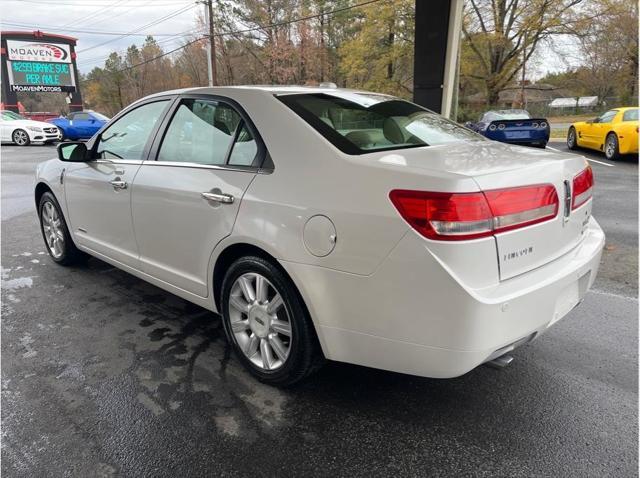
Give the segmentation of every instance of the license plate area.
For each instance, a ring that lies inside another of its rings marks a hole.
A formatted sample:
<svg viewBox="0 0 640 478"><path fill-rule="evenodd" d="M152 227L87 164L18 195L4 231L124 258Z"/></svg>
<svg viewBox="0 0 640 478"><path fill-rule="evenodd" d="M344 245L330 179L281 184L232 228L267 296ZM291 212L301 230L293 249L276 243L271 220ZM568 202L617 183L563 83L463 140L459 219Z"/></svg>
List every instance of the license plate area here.
<svg viewBox="0 0 640 478"><path fill-rule="evenodd" d="M508 139L520 139L529 138L531 134L527 131L516 131L514 132L505 132L505 137Z"/></svg>
<svg viewBox="0 0 640 478"><path fill-rule="evenodd" d="M566 315L580 303L586 292L589 282L591 271L588 271L581 276L578 280L574 281L563 289L557 299L552 323L554 323Z"/></svg>

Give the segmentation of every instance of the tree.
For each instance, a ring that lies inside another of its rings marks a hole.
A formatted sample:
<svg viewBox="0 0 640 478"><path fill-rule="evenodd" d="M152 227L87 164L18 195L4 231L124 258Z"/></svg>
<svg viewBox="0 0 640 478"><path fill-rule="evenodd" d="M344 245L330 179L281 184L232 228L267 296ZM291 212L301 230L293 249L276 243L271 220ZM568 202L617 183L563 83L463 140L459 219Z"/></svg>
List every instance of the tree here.
<svg viewBox="0 0 640 478"><path fill-rule="evenodd" d="M589 18L593 19L593 14L579 7L583 0L470 0L465 12L463 23L464 39L478 66L474 73L466 73L472 78L479 81L484 86L488 105L497 104L500 91L515 79L518 73L537 50L543 42L554 35L573 34L575 26Z"/></svg>
<svg viewBox="0 0 640 478"><path fill-rule="evenodd" d="M124 66L121 56L116 52L114 52L106 59L104 68L96 67L88 74L84 82L85 96L85 102L90 106L112 115L116 113L129 103L128 98L126 98L127 92L125 85L125 77L122 71Z"/></svg>
<svg viewBox="0 0 640 478"><path fill-rule="evenodd" d="M598 96L601 104L608 96L617 95L623 104L629 104L638 94L638 3L632 0L598 0L596 4L598 9L602 13L596 22L585 25L579 33L580 59L583 66L578 70L580 83L583 88Z"/></svg>
<svg viewBox="0 0 640 478"><path fill-rule="evenodd" d="M412 89L413 35L415 17L413 0L394 0L386 3L372 5L361 9L362 13L357 21L358 29L353 38L347 41L339 48L340 62L340 70L344 74L346 86L369 89L377 91L410 96Z"/></svg>

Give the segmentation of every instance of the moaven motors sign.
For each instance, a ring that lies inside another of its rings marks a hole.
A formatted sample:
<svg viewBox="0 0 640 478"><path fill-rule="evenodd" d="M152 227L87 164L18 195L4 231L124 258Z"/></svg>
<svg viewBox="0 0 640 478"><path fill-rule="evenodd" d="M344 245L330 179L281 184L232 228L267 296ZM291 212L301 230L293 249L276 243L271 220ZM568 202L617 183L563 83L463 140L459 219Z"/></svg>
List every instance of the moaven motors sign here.
<svg viewBox="0 0 640 478"><path fill-rule="evenodd" d="M70 45L60 44L7 40L8 59L11 61L15 60L44 62L71 63Z"/></svg>
<svg viewBox="0 0 640 478"><path fill-rule="evenodd" d="M7 62L10 90L17 92L76 92L75 78L69 45L44 42L34 42L7 40L7 56L9 61Z"/></svg>

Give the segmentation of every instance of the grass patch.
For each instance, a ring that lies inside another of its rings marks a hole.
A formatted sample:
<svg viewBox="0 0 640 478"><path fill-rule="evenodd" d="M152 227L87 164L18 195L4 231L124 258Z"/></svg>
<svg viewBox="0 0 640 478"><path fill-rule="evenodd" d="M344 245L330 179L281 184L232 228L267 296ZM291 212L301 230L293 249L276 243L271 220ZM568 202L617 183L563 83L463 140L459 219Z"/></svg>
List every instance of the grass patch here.
<svg viewBox="0 0 640 478"><path fill-rule="evenodd" d="M594 118L598 115L595 113L588 114L575 115L559 116L551 116L547 117L548 122L553 123L570 123L589 120Z"/></svg>
<svg viewBox="0 0 640 478"><path fill-rule="evenodd" d="M567 136L568 129L551 129L550 132L550 137L556 139L560 138L565 139Z"/></svg>

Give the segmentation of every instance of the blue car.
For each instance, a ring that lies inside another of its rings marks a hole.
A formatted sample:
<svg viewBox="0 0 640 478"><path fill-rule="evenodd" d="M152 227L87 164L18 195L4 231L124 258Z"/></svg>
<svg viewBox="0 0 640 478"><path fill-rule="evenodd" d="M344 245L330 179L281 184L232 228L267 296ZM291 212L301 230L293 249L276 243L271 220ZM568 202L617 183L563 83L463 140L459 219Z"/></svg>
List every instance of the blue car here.
<svg viewBox="0 0 640 478"><path fill-rule="evenodd" d="M544 148L548 143L550 135L550 128L547 120L543 118L532 118L530 114L524 110L513 109L509 110L494 110L484 113L477 123L467 122L465 126L493 140L513 144L533 146Z"/></svg>
<svg viewBox="0 0 640 478"><path fill-rule="evenodd" d="M72 112L66 117L61 117L48 120L48 122L54 124L61 130L63 139L74 140L89 139L103 127L109 120L109 118L99 113L92 111L83 111L79 112Z"/></svg>

